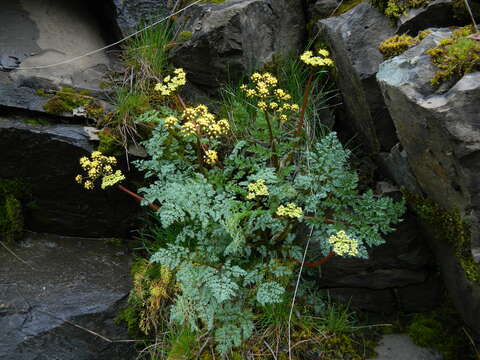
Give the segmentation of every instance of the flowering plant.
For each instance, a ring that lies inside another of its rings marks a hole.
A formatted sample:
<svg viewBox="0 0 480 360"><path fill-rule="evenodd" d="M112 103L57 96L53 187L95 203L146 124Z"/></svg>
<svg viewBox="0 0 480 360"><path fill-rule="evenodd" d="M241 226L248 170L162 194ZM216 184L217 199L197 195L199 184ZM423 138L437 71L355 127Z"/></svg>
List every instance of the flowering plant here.
<svg viewBox="0 0 480 360"><path fill-rule="evenodd" d="M146 302L143 292L132 292L130 301L142 307L142 314L153 307L158 313L160 304L168 304L171 321L194 332L212 334L218 352L224 355L250 337L255 329L255 314L265 307L287 301L292 277L298 266L315 266L336 256L367 258L367 248L384 243L381 236L394 230L391 225L399 221L404 209L404 203L375 196L371 190L361 194L358 189L358 176L349 166L349 151L344 149L333 131L311 144L305 140L304 127L305 108L308 102L309 91L305 91L302 107L294 103L290 94L279 86L279 80L270 73L253 73L250 83L241 86L249 108L253 108L247 133L237 133L240 121L234 113L220 120L203 105L174 110L166 107L144 113L136 121L154 125L151 137L143 143L150 158L135 163L150 181L150 185L140 190L144 197L143 203L156 210L155 217L166 236L160 239L161 244L149 261L159 265L164 276L150 287L150 301ZM176 72L180 79L165 79L155 89L171 97L183 81L180 70ZM312 67L332 66L327 51L322 51L318 61L308 53L301 58ZM310 243L316 245L316 263L305 263ZM142 320L145 333L151 329L151 316ZM312 72L305 90L312 86ZM85 170L91 171L85 159ZM169 88L171 80L177 85ZM108 169L108 177L113 169Z"/></svg>

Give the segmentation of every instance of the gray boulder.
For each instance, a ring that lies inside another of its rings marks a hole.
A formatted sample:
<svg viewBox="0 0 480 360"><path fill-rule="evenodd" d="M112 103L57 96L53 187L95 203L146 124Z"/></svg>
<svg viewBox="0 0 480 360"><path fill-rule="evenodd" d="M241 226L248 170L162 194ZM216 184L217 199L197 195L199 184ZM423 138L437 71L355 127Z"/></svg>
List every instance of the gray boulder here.
<svg viewBox="0 0 480 360"><path fill-rule="evenodd" d="M147 23L160 20L170 14L169 4L173 1L163 0L113 0L113 4L114 20L118 27L121 36L126 36L138 29L142 22Z"/></svg>
<svg viewBox="0 0 480 360"><path fill-rule="evenodd" d="M189 79L195 84L207 90L214 90L228 80L235 80L273 60L275 55L286 55L293 52L297 52L303 46L304 36L305 19L301 0L230 0L222 4L198 4L190 8L177 20L186 39L173 48L171 52L172 60L177 67L182 67L187 71Z"/></svg>
<svg viewBox="0 0 480 360"><path fill-rule="evenodd" d="M309 16L313 19L320 19L332 16L333 12L339 7L340 2L336 0L318 0L314 2L309 6Z"/></svg>
<svg viewBox="0 0 480 360"><path fill-rule="evenodd" d="M433 257L424 237L419 230L417 223L410 214L404 222L397 226L397 230L393 233L386 237L386 243L370 250L368 259L361 259L336 257L322 265L322 270L319 284L322 288L329 289L332 296L338 300L350 302L353 307L368 311L381 312L391 312L398 310L410 312L421 311L431 309L437 305L441 288L432 259ZM423 294L420 300L416 294Z"/></svg>
<svg viewBox="0 0 480 360"><path fill-rule="evenodd" d="M414 344L411 338L406 334L389 334L387 335L383 335L378 345L375 349L377 354L375 357L367 360L443 360L443 356L436 350L427 348L424 348Z"/></svg>
<svg viewBox="0 0 480 360"><path fill-rule="evenodd" d="M456 0L432 0L424 7L410 9L407 13L400 17L397 23L397 33L407 33L412 36L416 35L420 31L429 28L436 27L463 26L472 22L463 3ZM470 1L469 1L477 19L480 14L480 4Z"/></svg>
<svg viewBox="0 0 480 360"><path fill-rule="evenodd" d="M451 31L439 29L433 32L418 45L402 54L383 63L380 67L377 77L396 128L401 143L408 157L410 167L422 191L430 198L447 209L458 209L462 215L468 219L472 233L472 253L476 254L479 247L480 191L478 176L480 172L480 132L478 125L480 110L480 71L466 75L451 87L445 86L437 90L432 87L430 80L438 69L431 63L430 56L425 54L425 50L433 47L442 39L450 35ZM435 253L447 287L459 311L466 322L480 332L478 327L480 316L478 305L480 301L480 291L477 285L472 284L467 280L451 247L440 239L432 232L430 244Z"/></svg>
<svg viewBox="0 0 480 360"><path fill-rule="evenodd" d="M41 235L31 233L19 244L10 248L18 258L0 247L0 329L0 359L7 360L55 359L70 360L133 359L135 355L131 343L114 341L130 339L124 326L116 325L113 320L122 306L124 306L131 286L129 273L130 257L125 254L122 249L108 244L102 239L67 238L48 235Z"/></svg>
<svg viewBox="0 0 480 360"><path fill-rule="evenodd" d="M3 3L0 15L0 66L17 68L0 70L0 105L37 111L44 111L43 106L47 101L47 97L39 95L38 91L54 91L62 88L87 89L94 98L105 99L105 95L101 88L101 84L107 71L113 66L114 62L104 51L73 61L67 60L105 46L106 42L102 36L101 26L84 1L53 1L44 3L33 0L13 0ZM55 66L48 65L62 63Z"/></svg>
<svg viewBox="0 0 480 360"><path fill-rule="evenodd" d="M87 191L74 181L75 176L80 173L79 157L88 156L93 149L88 133L84 127L75 125L32 125L20 120L8 120L0 118L0 177L9 179L18 178L26 182L33 201L25 210L26 227L35 231L77 236L122 236L129 230L140 208L136 202L117 190L103 190Z"/></svg>
<svg viewBox="0 0 480 360"><path fill-rule="evenodd" d="M395 28L390 20L366 2L363 2L341 16L325 19L318 22L318 30L331 48L337 71L337 84L342 94L345 107L348 117L336 120L338 124L359 133L370 151L376 153L380 151L387 151L398 142L394 127L375 78L378 67L383 61L383 57L377 46L384 40L395 34Z"/></svg>

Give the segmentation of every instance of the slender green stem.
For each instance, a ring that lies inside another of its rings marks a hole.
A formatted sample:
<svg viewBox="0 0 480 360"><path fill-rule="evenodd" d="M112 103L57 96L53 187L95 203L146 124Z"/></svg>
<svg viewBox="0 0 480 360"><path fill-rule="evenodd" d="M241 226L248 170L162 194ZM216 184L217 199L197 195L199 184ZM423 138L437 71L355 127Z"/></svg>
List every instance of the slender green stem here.
<svg viewBox="0 0 480 360"><path fill-rule="evenodd" d="M315 74L316 73L312 70L309 75L305 89L303 98L303 102L299 118L296 125L295 137L299 137L301 135L304 125L304 121L307 105L308 107L308 102L312 87Z"/></svg>

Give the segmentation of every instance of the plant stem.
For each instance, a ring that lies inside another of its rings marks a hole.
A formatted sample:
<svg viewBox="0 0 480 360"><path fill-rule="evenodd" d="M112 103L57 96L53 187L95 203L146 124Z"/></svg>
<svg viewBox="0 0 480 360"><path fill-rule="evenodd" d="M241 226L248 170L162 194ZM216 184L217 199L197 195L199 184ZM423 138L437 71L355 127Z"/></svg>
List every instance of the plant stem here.
<svg viewBox="0 0 480 360"><path fill-rule="evenodd" d="M140 202L145 200L144 198L133 192L121 185L117 185L117 189L118 189L126 193L135 199ZM161 208L159 206L153 203L150 203L148 204L149 208L150 208L155 211L157 211Z"/></svg>
<svg viewBox="0 0 480 360"><path fill-rule="evenodd" d="M303 128L304 124L304 120L307 106L308 106L308 101L313 83L314 75L315 77L315 72L312 70L309 75L305 89L303 98L303 102L299 118L296 125L295 137L299 137L301 135Z"/></svg>
<svg viewBox="0 0 480 360"><path fill-rule="evenodd" d="M277 158L276 152L275 139L274 139L272 127L271 122L269 115L267 111L264 111L265 117L268 125L270 142L270 147L273 154L271 160L274 166L278 169L279 167L278 156Z"/></svg>
<svg viewBox="0 0 480 360"><path fill-rule="evenodd" d="M311 263L303 263L304 268L305 267L317 267L326 262L332 258L333 258L335 254L332 252L331 251L328 255L320 259L315 262ZM296 263L301 264L302 264L302 262L292 258Z"/></svg>

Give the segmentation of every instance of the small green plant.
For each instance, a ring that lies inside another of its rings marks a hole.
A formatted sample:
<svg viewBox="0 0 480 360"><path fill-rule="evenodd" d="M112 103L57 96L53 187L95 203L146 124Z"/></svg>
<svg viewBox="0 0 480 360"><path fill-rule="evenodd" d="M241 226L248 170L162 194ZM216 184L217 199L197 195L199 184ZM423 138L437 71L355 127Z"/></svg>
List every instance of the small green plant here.
<svg viewBox="0 0 480 360"><path fill-rule="evenodd" d="M25 184L21 181L17 179L0 179L0 240L3 240L7 242L11 242L20 239L23 233L24 220L23 215L23 208L20 199L25 196Z"/></svg>
<svg viewBox="0 0 480 360"><path fill-rule="evenodd" d="M443 40L435 47L426 51L426 53L432 56L432 62L440 69L431 80L432 85L437 86L449 80L458 81L463 75L480 70L480 42L470 39L469 36L475 33L474 25L470 25L453 32L451 37Z"/></svg>
<svg viewBox="0 0 480 360"><path fill-rule="evenodd" d="M428 313L415 315L408 325L407 332L415 344L424 347L433 348L439 351L445 360L477 360L479 354L475 355L475 349L470 342L468 337L468 333L460 319L459 315L454 309L452 305L443 304L438 310Z"/></svg>

